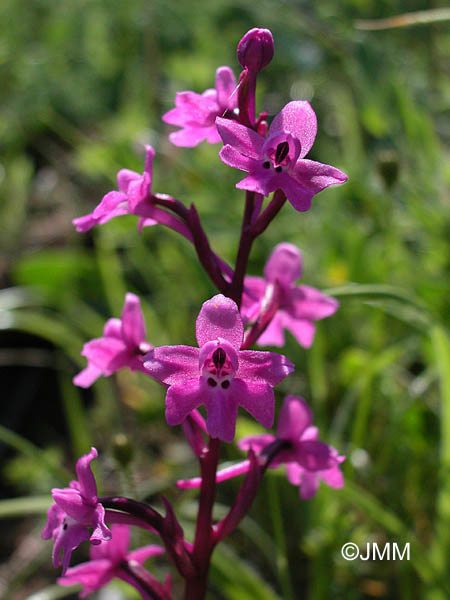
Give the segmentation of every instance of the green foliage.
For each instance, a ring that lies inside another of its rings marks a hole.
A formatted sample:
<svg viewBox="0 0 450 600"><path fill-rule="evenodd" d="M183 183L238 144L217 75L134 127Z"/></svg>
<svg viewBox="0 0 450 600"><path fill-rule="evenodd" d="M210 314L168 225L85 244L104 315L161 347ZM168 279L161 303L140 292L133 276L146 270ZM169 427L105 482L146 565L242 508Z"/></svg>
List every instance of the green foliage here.
<svg viewBox="0 0 450 600"><path fill-rule="evenodd" d="M243 199L234 185L240 175L219 161L216 147L202 145L193 150L171 147L160 116L173 105L174 92L188 88L200 92L212 85L216 66L229 64L238 72L234 49L243 32L256 25L272 28L275 40L275 61L260 74L259 106L275 114L289 99L310 99L319 119L319 133L311 157L337 166L349 174L349 183L316 196L310 211L301 215L286 205L277 221L253 247L250 274L259 274L273 246L284 239L301 247L304 258L303 282L332 292L342 305L336 315L319 324L314 346L306 352L288 335L285 351L297 368L280 388L278 399L286 392L304 395L312 404L322 437L347 455L345 488L339 492L321 487L315 499L304 503L280 473L270 473L266 493L257 499L248 519L215 555L211 575L211 597L229 599L293 597L311 600L384 598L442 600L448 597L448 558L450 550L450 363L446 320L449 314L447 201L444 192L450 178L444 145L449 129L443 117L449 91L443 64L449 47L442 24L387 31L359 31L353 20L390 16L415 9L406 1L251 2L247 0L192 2L5 0L0 4L0 131L1 267L6 289L0 293L0 335L26 331L51 347L59 394L49 400L62 408L66 440L54 436L41 448L2 425L0 441L10 450L2 474L18 498L0 501L0 519L26 517L32 526L48 506L40 494L70 480L75 458L93 443L103 451L98 467L105 493L122 492L142 498L164 491L185 515L195 493L174 494L175 478L195 475L192 459L176 428L168 428L163 417L163 390L142 375L126 373L97 382L87 395L72 387L69 379L86 363L79 353L85 341L100 334L106 318L120 315L125 290L140 293L152 344L193 343L195 317L202 302L215 292L186 241L156 226L137 234L135 218L120 218L87 235L75 234L70 219L88 212L115 183L115 174L122 166L142 172L144 142L156 146L154 189L196 204L215 250L231 263L235 260ZM53 585L55 574L50 567L50 544L41 543L39 555L9 581L11 592L23 597L49 585L35 600L63 597L69 592ZM348 541L411 542L411 562L344 562L339 548ZM114 459L114 439L125 433L133 458L129 465ZM239 484L234 480L220 486L219 501L228 505ZM241 420L239 434L256 430L250 420ZM154 574L162 580L167 569L161 561ZM227 459L237 460L238 452L229 447Z"/></svg>

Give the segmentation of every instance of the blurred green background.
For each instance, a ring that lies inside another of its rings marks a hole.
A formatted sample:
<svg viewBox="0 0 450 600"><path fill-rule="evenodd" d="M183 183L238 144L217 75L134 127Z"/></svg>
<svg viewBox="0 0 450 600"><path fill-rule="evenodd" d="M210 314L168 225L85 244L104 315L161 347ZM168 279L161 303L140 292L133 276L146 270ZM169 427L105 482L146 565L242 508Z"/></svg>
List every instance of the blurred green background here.
<svg viewBox="0 0 450 600"><path fill-rule="evenodd" d="M281 472L270 472L247 520L214 554L210 598L237 600L408 599L443 600L450 597L450 350L445 325L449 313L448 272L448 199L444 194L450 171L444 147L450 136L448 62L450 42L445 21L371 32L355 27L356 19L372 19L445 6L438 1L325 0L321 1L198 1L3 0L0 6L0 279L0 366L3 384L2 423L0 428L1 486L0 598L9 600L69 598L70 591L55 586L57 572L51 566L51 543L40 540L51 487L68 485L76 458L95 443L100 452L96 473L105 493L122 493L160 504L160 492L173 500L188 535L192 530L197 493L176 491L175 479L196 475L196 465L178 429L164 424L164 391L144 376L127 372L100 381L85 393L72 385L71 378L86 362L79 356L84 341L100 335L106 318L120 315L126 290L141 296L150 340L155 345L194 342L194 320L201 304L216 292L198 265L191 245L161 227L148 228L139 236L134 217L122 217L85 235L75 233L70 220L90 211L115 184L116 170L125 167L143 172L143 144L150 143L157 149L153 189L196 204L216 251L234 262L243 203L242 193L234 188L240 174L220 163L217 147L204 144L192 150L170 146L161 115L172 107L176 91L212 87L216 67L226 63L239 73L234 48L251 26L270 27L275 39L275 59L259 78L258 108L274 115L291 99L309 99L318 115L319 132L310 157L346 171L350 182L317 195L309 213L296 213L289 204L252 250L249 273L258 275L274 245L283 240L299 245L304 255L303 282L330 291L341 301L339 313L319 324L314 346L306 352L289 335L285 351L297 368L278 390L278 406L285 392L304 395L313 407L322 438L346 454L346 487L338 492L322 486L314 500L303 502ZM343 561L339 548L348 541L360 544L411 543L410 561ZM231 502L240 482L223 483L219 491L217 515ZM238 436L258 428L241 414ZM128 587L118 585L115 595L100 598L133 598ZM151 570L162 579L168 568L162 559ZM73 564L87 558L87 547L74 552ZM230 446L222 459L238 459L239 453ZM175 577L175 597L180 596L179 580Z"/></svg>

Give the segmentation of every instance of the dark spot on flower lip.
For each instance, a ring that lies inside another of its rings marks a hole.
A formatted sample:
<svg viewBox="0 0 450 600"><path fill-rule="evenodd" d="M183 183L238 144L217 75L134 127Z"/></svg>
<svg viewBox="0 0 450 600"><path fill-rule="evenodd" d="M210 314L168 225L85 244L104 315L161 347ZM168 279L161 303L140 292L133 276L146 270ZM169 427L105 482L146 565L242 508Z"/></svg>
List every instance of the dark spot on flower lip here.
<svg viewBox="0 0 450 600"><path fill-rule="evenodd" d="M289 145L286 141L279 144L278 145L276 151L275 159L278 164L282 162L285 159L289 152Z"/></svg>
<svg viewBox="0 0 450 600"><path fill-rule="evenodd" d="M213 362L217 369L220 369L225 363L226 359L226 355L225 351L221 348L219 346L214 352L212 356Z"/></svg>
<svg viewBox="0 0 450 600"><path fill-rule="evenodd" d="M221 383L221 387L224 389L226 389L230 386L230 382L229 380L225 380Z"/></svg>
<svg viewBox="0 0 450 600"><path fill-rule="evenodd" d="M275 169L275 171L279 173L282 172L282 168L281 166L277 166Z"/></svg>
<svg viewBox="0 0 450 600"><path fill-rule="evenodd" d="M270 163L271 162L267 161L263 163L263 167L266 169L269 169L270 167Z"/></svg>
<svg viewBox="0 0 450 600"><path fill-rule="evenodd" d="M212 378L208 378L207 381L208 385L212 386L210 387L215 387L217 384L217 382Z"/></svg>
<svg viewBox="0 0 450 600"><path fill-rule="evenodd" d="M63 524L63 529L64 531L67 530L68 526L68 524L66 523Z"/></svg>

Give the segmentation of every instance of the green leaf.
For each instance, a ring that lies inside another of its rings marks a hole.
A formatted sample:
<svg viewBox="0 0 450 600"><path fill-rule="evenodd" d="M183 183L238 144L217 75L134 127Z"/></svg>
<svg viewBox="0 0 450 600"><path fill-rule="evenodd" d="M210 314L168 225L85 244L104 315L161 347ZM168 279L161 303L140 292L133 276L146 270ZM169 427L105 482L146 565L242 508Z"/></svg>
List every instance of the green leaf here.
<svg viewBox="0 0 450 600"><path fill-rule="evenodd" d="M70 473L68 472L62 467L54 465L51 461L49 461L45 453L31 442L18 434L0 425L0 441L14 448L19 452L25 455L30 459L35 461L40 464L44 464L50 473L52 473L56 480L62 483L66 483L70 478Z"/></svg>
<svg viewBox="0 0 450 600"><path fill-rule="evenodd" d="M42 590L33 594L26 599L29 600L57 600L75 594L81 590L79 585L67 587L56 585L50 585Z"/></svg>
<svg viewBox="0 0 450 600"><path fill-rule="evenodd" d="M276 600L280 600L280 598L264 580L260 574L246 561L244 560L226 544L220 544L213 553L211 567L212 565L211 576L212 582L221 590L221 594L229 600Z"/></svg>
<svg viewBox="0 0 450 600"><path fill-rule="evenodd" d="M46 514L48 509L52 502L52 499L50 493L46 496L26 497L21 497L3 500L0 500L0 518L9 518L20 517L29 514Z"/></svg>

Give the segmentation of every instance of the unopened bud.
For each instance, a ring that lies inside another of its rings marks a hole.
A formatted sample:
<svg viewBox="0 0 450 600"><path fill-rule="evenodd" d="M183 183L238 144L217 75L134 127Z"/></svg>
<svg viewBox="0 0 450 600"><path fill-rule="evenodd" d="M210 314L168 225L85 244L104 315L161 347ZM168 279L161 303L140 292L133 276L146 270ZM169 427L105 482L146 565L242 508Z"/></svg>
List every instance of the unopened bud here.
<svg viewBox="0 0 450 600"><path fill-rule="evenodd" d="M252 71L258 72L268 65L273 58L274 50L274 45L272 33L268 29L254 28L246 33L240 41L237 48L237 54L239 62L243 68L247 68Z"/></svg>

